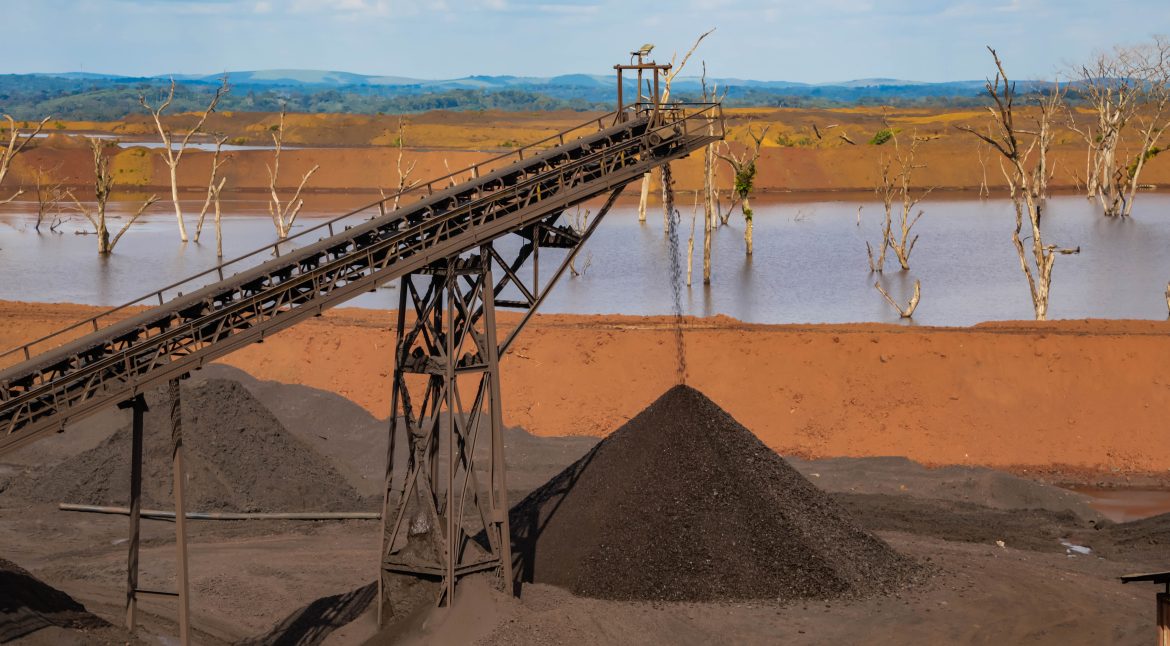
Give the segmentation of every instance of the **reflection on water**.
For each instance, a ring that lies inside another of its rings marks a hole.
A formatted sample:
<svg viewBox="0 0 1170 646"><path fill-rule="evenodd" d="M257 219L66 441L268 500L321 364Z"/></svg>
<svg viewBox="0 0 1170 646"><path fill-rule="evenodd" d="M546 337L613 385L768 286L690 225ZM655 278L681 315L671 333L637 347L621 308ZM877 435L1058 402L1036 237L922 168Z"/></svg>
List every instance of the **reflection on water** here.
<svg viewBox="0 0 1170 646"><path fill-rule="evenodd" d="M163 148L165 143L155 140L131 140L119 135L107 133L92 133L66 132L61 134L104 140L114 141L119 148L126 148L141 147L151 149ZM274 150L274 145L260 145L230 144L226 143L221 146L222 151ZM217 148L214 142L203 141L189 141L186 147L192 150L213 151ZM35 138L46 138L56 133L42 132L35 135ZM302 148L297 146L288 146L282 145L282 150L296 150ZM181 142L173 141L172 146L177 150Z"/></svg>
<svg viewBox="0 0 1170 646"><path fill-rule="evenodd" d="M876 241L881 204L865 203L860 228L856 223L858 202L762 203L756 210L755 257L744 257L742 219L738 214L714 235L713 284L701 285L701 241L696 241L695 285L683 291L684 313L702 316L725 314L744 321L770 323L897 321L899 317L872 286L878 277L868 272L864 240ZM73 234L82 221L64 225L65 235L33 234L30 203L14 203L0 208L0 299L116 305L215 264L213 232L205 228L203 245L178 243L173 217L163 207L134 226L109 259L98 258L93 237ZM922 205L926 212L915 230L921 237L914 250L909 272L896 271L896 260L880 278L895 298L908 299L915 279L922 281L922 300L913 320L922 325L967 325L987 320L1029 319L1033 316L1027 286L1010 240L1013 218L1009 202L935 199ZM1052 198L1045 221L1046 242L1081 248L1081 254L1057 258L1050 307L1051 318L1167 318L1164 292L1170 276L1170 195L1145 194L1130 220L1105 220L1090 203L1074 195ZM649 314L671 314L673 303L661 216L639 225L632 206L617 206L581 253L592 262L582 278L565 277L543 307L546 312ZM225 220L225 254L228 258L274 241L271 221L263 214L263 201L225 203L232 216ZM365 307L393 308L398 300L392 288L364 294L350 303ZM690 232L689 212L683 216L682 236ZM301 216L305 227L320 210ZM186 212L197 213L200 203L191 203Z"/></svg>

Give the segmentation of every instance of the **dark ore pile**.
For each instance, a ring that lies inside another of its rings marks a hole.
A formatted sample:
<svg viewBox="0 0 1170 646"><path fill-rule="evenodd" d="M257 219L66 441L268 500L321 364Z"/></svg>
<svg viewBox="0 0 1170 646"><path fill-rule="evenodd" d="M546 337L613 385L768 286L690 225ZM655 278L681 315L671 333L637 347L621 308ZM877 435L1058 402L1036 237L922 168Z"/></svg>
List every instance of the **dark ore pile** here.
<svg viewBox="0 0 1170 646"><path fill-rule="evenodd" d="M583 596L622 600L702 601L827 599L889 593L920 577L922 568L858 526L850 515L708 398L688 386L676 386L599 444L593 450L515 506L510 515L521 580L553 584Z"/></svg>
<svg viewBox="0 0 1170 646"><path fill-rule="evenodd" d="M278 420L246 388L236 381L194 378L183 382L181 393L185 463L187 474L187 508L191 511L287 512L302 511L358 511L369 507L325 457L285 430ZM128 506L129 502L131 435L128 410L122 419L124 426L95 448L68 459L38 476L14 481L5 494L36 501ZM165 387L148 392L144 429L142 504L144 508L173 509L170 404Z"/></svg>

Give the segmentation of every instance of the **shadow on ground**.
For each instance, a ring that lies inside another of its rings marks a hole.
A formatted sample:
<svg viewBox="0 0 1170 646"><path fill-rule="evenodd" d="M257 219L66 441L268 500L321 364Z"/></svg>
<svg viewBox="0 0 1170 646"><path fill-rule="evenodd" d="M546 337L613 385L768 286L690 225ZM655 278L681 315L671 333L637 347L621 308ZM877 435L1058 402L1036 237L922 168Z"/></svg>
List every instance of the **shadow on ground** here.
<svg viewBox="0 0 1170 646"><path fill-rule="evenodd" d="M346 593L321 598L299 609L274 626L270 631L262 635L238 642L244 645L302 646L312 646L320 643L335 630L353 621L367 609L376 596L377 588L376 583L371 583Z"/></svg>

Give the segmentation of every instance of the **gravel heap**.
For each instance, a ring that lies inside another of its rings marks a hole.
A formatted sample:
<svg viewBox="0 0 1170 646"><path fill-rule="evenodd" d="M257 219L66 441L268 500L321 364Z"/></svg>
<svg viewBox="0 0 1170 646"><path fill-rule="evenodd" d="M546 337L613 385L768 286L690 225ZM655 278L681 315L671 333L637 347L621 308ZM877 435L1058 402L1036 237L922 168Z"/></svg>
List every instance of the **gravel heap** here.
<svg viewBox="0 0 1170 646"><path fill-rule="evenodd" d="M89 612L67 594L44 583L14 563L0 557L0 643L7 643L51 626L82 631L89 631L110 627L107 622Z"/></svg>
<svg viewBox="0 0 1170 646"><path fill-rule="evenodd" d="M354 511L363 508L359 495L322 455L286 431L269 410L237 381L193 378L182 382L181 397L189 511L221 510L246 512L319 511ZM36 478L16 482L6 493L38 501L127 506L129 502L131 435L127 411L125 425L97 447L66 460ZM171 443L169 416L170 404L164 387L147 394L148 411L144 418L143 507L173 509Z"/></svg>
<svg viewBox="0 0 1170 646"><path fill-rule="evenodd" d="M841 508L712 401L692 388L677 385L598 445L593 450L512 508L510 519L521 564L520 579L557 585L583 596L622 600L708 601L760 599L814 599L873 594L897 589L916 577L921 568L863 529Z"/></svg>

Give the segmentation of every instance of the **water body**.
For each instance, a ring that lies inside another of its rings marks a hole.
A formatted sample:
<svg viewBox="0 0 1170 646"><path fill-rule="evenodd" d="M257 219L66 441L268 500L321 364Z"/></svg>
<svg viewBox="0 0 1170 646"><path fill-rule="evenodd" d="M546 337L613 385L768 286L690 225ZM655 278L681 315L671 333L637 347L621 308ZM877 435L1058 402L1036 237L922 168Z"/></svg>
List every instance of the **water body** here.
<svg viewBox="0 0 1170 646"><path fill-rule="evenodd" d="M857 201L781 202L759 204L755 214L755 256L744 257L743 220L738 213L713 235L713 284L701 285L701 239L695 240L694 285L682 288L682 313L699 316L722 314L755 323L897 322L900 318L872 286L879 279L896 299L908 300L915 278L922 281L922 299L913 323L935 325L971 325L982 321L1032 319L1031 300L1010 238L1015 219L1009 201L935 198L921 205L926 212L914 230L919 236L908 273L899 270L891 254L884 274L869 273L864 242L878 240L881 204L863 202L861 225L857 226ZM216 264L214 239L208 223L203 245L179 243L173 218L164 204L131 228L110 258L98 258L94 236L74 235L84 222L77 218L62 227L64 236L32 232L31 203L15 202L0 209L0 299L117 305ZM1057 258L1049 317L1166 319L1165 291L1170 271L1170 194L1143 194L1129 220L1106 220L1083 197L1052 197L1045 220L1045 242L1082 249L1079 254ZM651 213L648 223L638 223L633 205L616 206L582 251L577 267L588 266L581 277L565 276L543 306L544 312L670 315L674 309L667 236L663 232L661 213ZM225 254L229 258L274 241L273 227L260 200L225 202ZM397 290L388 287L356 298L351 305L388 309L397 305ZM690 227L689 200L684 200L678 254L685 254ZM308 204L299 224L304 228L328 210ZM119 202L111 212L123 215L132 205ZM191 202L185 211L196 214L201 203Z"/></svg>
<svg viewBox="0 0 1170 646"><path fill-rule="evenodd" d="M62 134L87 137L93 139L107 140L114 141L116 146L123 149L127 148L140 147L151 149L156 149L166 147L163 142L155 140L145 140L137 141L124 138L118 135L106 133L84 133L66 132ZM258 150L274 150L274 145L241 145L224 143L221 148L223 152ZM216 148L215 143L206 141L193 141L187 144L187 149L213 152ZM55 133L42 132L37 134L34 138L45 138ZM282 150L297 150L303 147L282 145ZM172 145L177 151L180 141L173 141Z"/></svg>
<svg viewBox="0 0 1170 646"><path fill-rule="evenodd" d="M1071 487L1072 490L1090 497L1089 505L1111 521L1121 523L1170 513L1170 491L1145 489L1077 487Z"/></svg>

